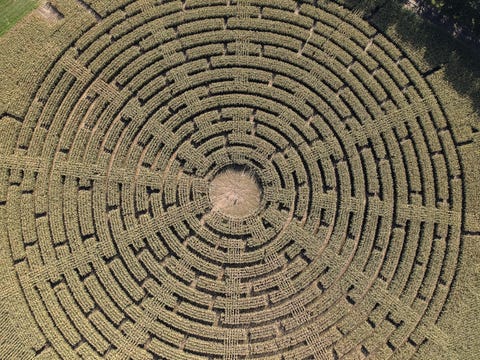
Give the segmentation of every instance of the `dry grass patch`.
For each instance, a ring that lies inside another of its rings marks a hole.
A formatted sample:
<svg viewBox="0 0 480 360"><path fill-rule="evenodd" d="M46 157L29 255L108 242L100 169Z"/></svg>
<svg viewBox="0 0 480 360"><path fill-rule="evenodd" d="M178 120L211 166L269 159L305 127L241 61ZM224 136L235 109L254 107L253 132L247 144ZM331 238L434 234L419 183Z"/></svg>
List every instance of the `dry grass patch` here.
<svg viewBox="0 0 480 360"><path fill-rule="evenodd" d="M64 15L54 6L49 2L47 2L42 6L38 8L38 14L44 19L49 22L55 22L60 20L64 18Z"/></svg>
<svg viewBox="0 0 480 360"><path fill-rule="evenodd" d="M213 209L232 217L243 217L251 214L257 210L260 204L262 191L256 176L249 168L237 166L224 168L215 176L211 183L209 192L211 201L213 205Z"/></svg>

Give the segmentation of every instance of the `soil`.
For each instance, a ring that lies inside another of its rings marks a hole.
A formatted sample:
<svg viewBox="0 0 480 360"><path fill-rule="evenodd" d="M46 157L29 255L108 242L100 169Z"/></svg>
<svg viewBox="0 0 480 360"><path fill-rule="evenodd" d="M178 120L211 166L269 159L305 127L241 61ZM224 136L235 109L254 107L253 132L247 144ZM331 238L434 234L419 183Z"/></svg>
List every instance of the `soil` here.
<svg viewBox="0 0 480 360"><path fill-rule="evenodd" d="M213 210L218 211L227 216L234 217L242 217L247 216L255 212L259 207L261 200L261 187L254 173L247 167L229 167L218 172L211 183L209 192L211 201L213 205Z"/></svg>
<svg viewBox="0 0 480 360"><path fill-rule="evenodd" d="M57 8L52 5L51 3L47 2L47 3L37 9L39 15L48 22L56 22L64 18L63 14L59 12Z"/></svg>

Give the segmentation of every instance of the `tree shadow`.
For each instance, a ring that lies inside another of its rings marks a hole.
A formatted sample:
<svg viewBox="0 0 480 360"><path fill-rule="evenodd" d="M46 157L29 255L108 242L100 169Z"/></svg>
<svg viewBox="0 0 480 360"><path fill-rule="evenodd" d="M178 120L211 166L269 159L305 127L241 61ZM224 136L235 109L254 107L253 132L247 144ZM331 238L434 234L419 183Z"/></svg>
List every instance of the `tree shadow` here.
<svg viewBox="0 0 480 360"><path fill-rule="evenodd" d="M379 30L394 41L399 39L402 43L402 48L408 55L412 55L412 60L423 75L426 76L443 68L446 81L461 95L469 97L475 109L480 112L480 55L478 51L454 38L442 28L429 22L404 6L405 1L385 0L365 0L361 1L349 0L339 0L347 8L361 10L367 20Z"/></svg>

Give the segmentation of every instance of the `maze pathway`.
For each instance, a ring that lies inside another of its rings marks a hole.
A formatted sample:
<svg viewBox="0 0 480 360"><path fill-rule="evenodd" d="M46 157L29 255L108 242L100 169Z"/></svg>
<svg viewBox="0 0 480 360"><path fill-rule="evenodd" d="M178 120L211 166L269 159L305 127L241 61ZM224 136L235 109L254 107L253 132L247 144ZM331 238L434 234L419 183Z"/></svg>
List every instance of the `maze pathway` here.
<svg viewBox="0 0 480 360"><path fill-rule="evenodd" d="M14 268L14 284L2 296L18 291L32 321L33 346L26 351L25 358L52 359L332 359L418 359L427 345L448 349L450 338L438 325L458 270L464 229L464 176L458 141L437 90L403 48L366 21L361 7L348 9L332 1L249 0L169 1L142 0L104 1L79 1L92 19L58 55L38 82L34 95L21 119L8 118L10 134L0 145L0 217L6 250L1 255Z"/></svg>

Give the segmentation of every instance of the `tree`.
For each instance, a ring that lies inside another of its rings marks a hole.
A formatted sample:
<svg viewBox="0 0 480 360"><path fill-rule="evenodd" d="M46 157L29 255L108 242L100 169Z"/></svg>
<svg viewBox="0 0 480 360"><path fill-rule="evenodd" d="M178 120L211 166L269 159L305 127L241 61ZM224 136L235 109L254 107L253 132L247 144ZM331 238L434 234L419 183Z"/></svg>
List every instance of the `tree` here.
<svg viewBox="0 0 480 360"><path fill-rule="evenodd" d="M423 0L421 3L431 5L441 13L454 21L456 25L470 31L475 35L480 35L480 0Z"/></svg>

